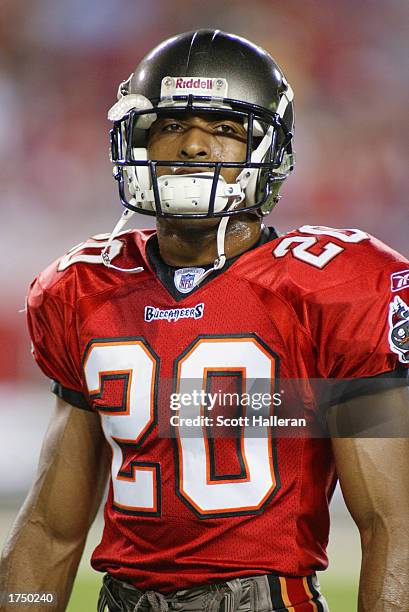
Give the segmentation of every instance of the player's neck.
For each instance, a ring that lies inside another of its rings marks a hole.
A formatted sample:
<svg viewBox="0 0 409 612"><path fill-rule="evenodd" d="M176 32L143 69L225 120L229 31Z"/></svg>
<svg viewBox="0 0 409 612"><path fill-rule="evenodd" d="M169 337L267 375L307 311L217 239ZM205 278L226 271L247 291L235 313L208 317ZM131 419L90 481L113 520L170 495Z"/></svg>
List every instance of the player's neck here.
<svg viewBox="0 0 409 612"><path fill-rule="evenodd" d="M157 219L157 233L160 253L163 260L167 265L183 267L212 264L218 255L216 239L218 225L221 219L189 220ZM225 254L228 259L241 254L253 246L259 238L261 233L261 219L253 215L244 215L239 218L231 218L228 223L225 238Z"/></svg>

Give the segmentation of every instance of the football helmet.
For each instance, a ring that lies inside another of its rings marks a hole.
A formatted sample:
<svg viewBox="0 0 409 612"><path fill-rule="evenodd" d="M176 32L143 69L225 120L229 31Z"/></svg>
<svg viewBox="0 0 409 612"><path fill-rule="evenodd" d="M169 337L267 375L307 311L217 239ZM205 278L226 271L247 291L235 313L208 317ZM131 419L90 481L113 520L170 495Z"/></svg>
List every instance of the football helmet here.
<svg viewBox="0 0 409 612"><path fill-rule="evenodd" d="M118 100L109 111L108 118L114 123L110 135L110 146L114 177L118 181L120 200L126 209L149 215L178 218L225 217L249 211L268 214L278 199L278 191L294 165L292 142L293 132L293 92L279 67L267 52L243 38L216 30L205 29L178 35L163 42L149 53L140 63L133 74L118 86ZM146 146L149 129L158 117L186 114L204 113L242 121L247 133L247 152L244 161L192 161L149 159ZM222 168L236 168L240 170L236 182L228 185L221 174ZM189 174L172 174L171 169L182 167L189 167ZM169 167L169 174L157 175L158 167Z"/></svg>

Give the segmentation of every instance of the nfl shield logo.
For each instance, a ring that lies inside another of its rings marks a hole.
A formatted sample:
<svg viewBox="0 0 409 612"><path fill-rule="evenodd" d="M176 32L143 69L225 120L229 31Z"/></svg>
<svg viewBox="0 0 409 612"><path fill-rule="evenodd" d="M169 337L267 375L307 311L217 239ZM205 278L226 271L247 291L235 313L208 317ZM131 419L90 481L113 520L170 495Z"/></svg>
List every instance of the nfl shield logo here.
<svg viewBox="0 0 409 612"><path fill-rule="evenodd" d="M181 276L180 281L180 289L186 290L189 291L193 288L194 278L195 280L195 275L190 273L186 273Z"/></svg>
<svg viewBox="0 0 409 612"><path fill-rule="evenodd" d="M204 272L203 268L195 268L183 268L175 271L174 276L174 283L177 290L182 293L189 293L194 287L195 280Z"/></svg>

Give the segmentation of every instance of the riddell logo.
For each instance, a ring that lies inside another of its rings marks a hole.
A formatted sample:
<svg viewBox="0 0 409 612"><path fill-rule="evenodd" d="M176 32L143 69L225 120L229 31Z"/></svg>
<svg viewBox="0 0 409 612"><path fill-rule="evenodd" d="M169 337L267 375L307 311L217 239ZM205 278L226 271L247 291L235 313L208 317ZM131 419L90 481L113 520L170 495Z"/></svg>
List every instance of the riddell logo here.
<svg viewBox="0 0 409 612"><path fill-rule="evenodd" d="M174 96L194 95L195 96L206 96L220 98L226 98L228 93L228 83L226 79L222 78L210 78L202 76L189 76L187 75L183 77L179 76L167 76L162 79L161 86L161 100L167 100Z"/></svg>
<svg viewBox="0 0 409 612"><path fill-rule="evenodd" d="M398 291L403 289L409 286L409 269L403 271L395 273L391 275L391 291Z"/></svg>
<svg viewBox="0 0 409 612"><path fill-rule="evenodd" d="M175 85L176 89L213 89L213 83L212 79L191 78L187 79L181 78L177 78Z"/></svg>

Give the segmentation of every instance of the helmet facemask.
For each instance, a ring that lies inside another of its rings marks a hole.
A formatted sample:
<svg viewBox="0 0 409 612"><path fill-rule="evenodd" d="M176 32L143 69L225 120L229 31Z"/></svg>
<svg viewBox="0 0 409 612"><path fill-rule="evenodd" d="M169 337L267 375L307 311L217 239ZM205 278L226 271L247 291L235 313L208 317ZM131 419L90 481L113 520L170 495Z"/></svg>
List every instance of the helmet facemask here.
<svg viewBox="0 0 409 612"><path fill-rule="evenodd" d="M170 99L151 101L137 94L124 94L122 86L120 100L110 109L108 117L115 122L111 134L111 160L114 166L114 176L118 183L120 199L124 207L135 212L161 217L180 218L205 218L230 216L245 212L257 212L263 215L269 213L277 199L278 187L288 175L293 166L293 157L291 145L292 135L279 112L271 112L266 109L240 101L227 98L215 100L209 97L192 95L174 97ZM149 127L160 117L179 117L187 114L204 114L243 122L247 133L246 155L243 161L204 161L156 160L148 159L146 144ZM190 173L177 175L167 174L158 177L158 168L175 168L188 166ZM240 171L234 183L227 184L222 175L223 168L236 168ZM290 87L282 96L287 104L282 104L282 115L293 98Z"/></svg>

